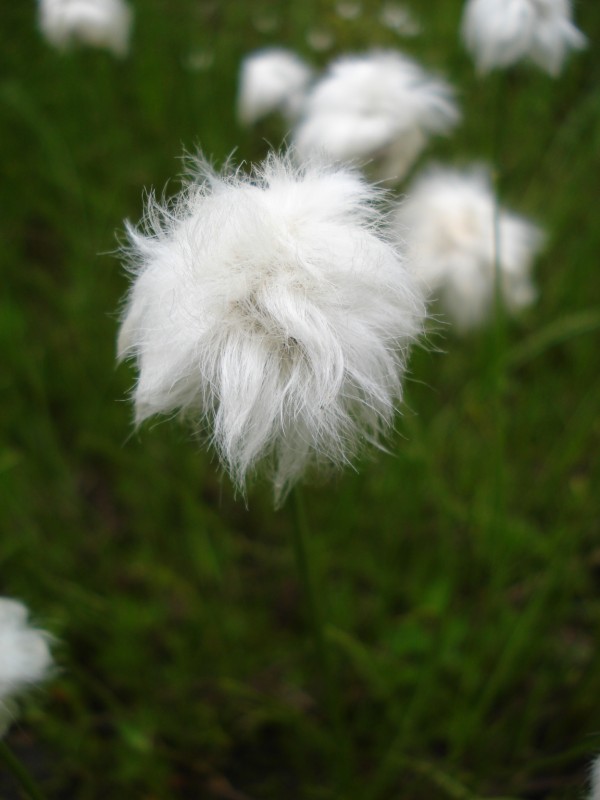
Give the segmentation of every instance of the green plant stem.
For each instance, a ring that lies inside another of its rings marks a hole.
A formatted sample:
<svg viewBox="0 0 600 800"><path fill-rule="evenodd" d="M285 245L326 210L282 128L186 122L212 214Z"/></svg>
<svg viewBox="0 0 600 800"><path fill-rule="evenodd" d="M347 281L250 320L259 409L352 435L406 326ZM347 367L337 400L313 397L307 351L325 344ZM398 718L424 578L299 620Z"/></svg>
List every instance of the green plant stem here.
<svg viewBox="0 0 600 800"><path fill-rule="evenodd" d="M7 745L0 738L0 761L2 761L22 789L26 796L32 800L44 800L44 796L34 780L21 762L13 753Z"/></svg>
<svg viewBox="0 0 600 800"><path fill-rule="evenodd" d="M292 494L293 515L293 542L296 564L306 600L310 625L314 642L315 653L321 674L322 686L328 716L335 741L337 774L340 797L350 781L350 743L347 730L342 721L340 698L334 678L330 654L327 644L320 604L313 571L311 566L307 544L309 533L304 500L300 489L295 487Z"/></svg>
<svg viewBox="0 0 600 800"><path fill-rule="evenodd" d="M503 134L505 126L506 98L506 76L502 73L498 78L496 93L496 106L493 149L494 221L494 308L492 333L491 384L491 405L493 417L494 436L493 445L493 512L491 532L495 545L499 545L506 530L507 519L506 496L506 433L507 426L506 411L507 365L506 360L507 344L506 311L503 293L501 240L500 227L503 168L502 163Z"/></svg>
<svg viewBox="0 0 600 800"><path fill-rule="evenodd" d="M486 520L484 532L487 537L491 564L491 582L495 588L490 597L496 597L501 588L505 575L506 556L502 551L506 538L508 523L506 486L506 451L507 429L506 400L508 359L506 313L502 283L500 221L503 171L502 166L502 148L506 106L506 76L502 74L497 77L494 127L492 143L493 181L493 232L494 262L493 319L489 342L490 356L487 389L489 393L492 435L490 464L491 472L489 477L491 498L490 515ZM465 751L471 738L475 733L489 707L487 699L484 704L480 703L470 716L466 719L453 747L452 758L456 759ZM482 690L483 698L487 697L489 681L487 677Z"/></svg>

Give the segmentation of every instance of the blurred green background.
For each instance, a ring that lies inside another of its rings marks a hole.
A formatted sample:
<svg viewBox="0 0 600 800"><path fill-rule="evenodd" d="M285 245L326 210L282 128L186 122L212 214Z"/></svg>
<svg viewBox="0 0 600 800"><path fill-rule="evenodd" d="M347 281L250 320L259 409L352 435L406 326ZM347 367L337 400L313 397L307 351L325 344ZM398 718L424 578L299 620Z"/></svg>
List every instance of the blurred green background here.
<svg viewBox="0 0 600 800"><path fill-rule="evenodd" d="M424 154L458 164L489 158L498 78L479 81L458 41L461 0L415 0L409 5L424 27L420 37L402 38L379 23L380 3L364 0L358 20L342 20L331 2L137 0L131 57L119 63L103 52L85 49L59 55L38 34L34 2L1 3L0 26L4 34L0 78L2 402L0 456L0 593L21 598L56 638L57 675L30 698L7 740L52 798L275 800L336 797L332 765L339 745L325 719L290 538L289 512L272 512L270 487L258 482L243 502L216 463L177 422L162 419L131 432L133 369L114 366L118 308L129 283L115 252L124 219L139 220L145 186L178 190L182 152L199 146L219 163L236 148L237 160L257 160L283 137L276 122L245 132L235 122L236 73L243 54L266 44L289 45L319 67L339 52L398 45L455 83L465 117L459 131ZM600 303L598 180L600 165L600 60L594 44L571 60L557 81L526 67L503 77L509 100L503 135L504 202L545 226L550 240L535 272L541 295L533 308L509 326L505 459L507 513L500 527L493 520L495 415L489 389L490 332L460 339L440 324L413 356L406 405L388 454L373 455L341 476L309 480L310 546L320 584L352 758L353 781L344 800L430 800L434 798L580 798L589 760L600 748L600 567L598 449L600 444L598 350ZM593 41L600 33L600 5L589 0L577 4L577 22ZM315 54L305 38L314 28L332 34L333 49ZM18 797L9 777L0 777L1 797Z"/></svg>

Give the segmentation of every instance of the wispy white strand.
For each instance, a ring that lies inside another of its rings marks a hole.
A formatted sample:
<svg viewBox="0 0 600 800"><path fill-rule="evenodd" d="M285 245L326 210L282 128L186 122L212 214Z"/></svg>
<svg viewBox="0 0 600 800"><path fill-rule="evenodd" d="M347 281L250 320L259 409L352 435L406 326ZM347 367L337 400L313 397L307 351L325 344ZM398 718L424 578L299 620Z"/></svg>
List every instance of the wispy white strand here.
<svg viewBox="0 0 600 800"><path fill-rule="evenodd" d="M39 24L42 32L51 44L60 49L65 49L75 43L79 43L95 47L109 49L116 57L123 57L128 54L130 34L133 18L131 7L123 0L39 0Z"/></svg>
<svg viewBox="0 0 600 800"><path fill-rule="evenodd" d="M129 225L129 255L134 278L117 345L120 357L134 357L140 374L134 396L137 423L152 415L179 411L193 418L208 433L236 485L243 490L248 473L265 462L271 469L277 503L310 464L346 465L365 442L377 443L390 424L400 399L408 345L420 331L424 310L421 296L397 252L381 230L377 203L382 194L348 168L293 167L289 158L272 155L250 177L234 171L219 176L200 160L195 177L171 207L149 200L144 227L139 231Z"/></svg>
<svg viewBox="0 0 600 800"><path fill-rule="evenodd" d="M431 75L409 58L395 51L379 51L359 56L341 58L333 62L325 76L309 92L301 121L295 131L293 139L299 159L320 157L338 162L360 165L370 162L371 171L378 180L399 181L412 165L432 135L448 133L459 121L460 116L451 87L442 79Z"/></svg>
<svg viewBox="0 0 600 800"><path fill-rule="evenodd" d="M417 178L395 215L395 227L398 238L402 241L409 267L430 297L437 297L446 313L459 329L465 331L487 322L493 308L495 277L495 220L496 208L489 170L479 165L464 172L435 166ZM501 208L499 219L499 265L501 273L501 289L507 311L516 312L534 301L536 293L530 274L534 257L541 248L544 238L540 229L524 218Z"/></svg>
<svg viewBox="0 0 600 800"><path fill-rule="evenodd" d="M586 36L573 24L570 0L468 0L465 7L462 25L462 34L467 48L473 57L480 72L485 73L495 68L505 68L527 58L554 77L559 74L570 51L582 49L586 44Z"/></svg>

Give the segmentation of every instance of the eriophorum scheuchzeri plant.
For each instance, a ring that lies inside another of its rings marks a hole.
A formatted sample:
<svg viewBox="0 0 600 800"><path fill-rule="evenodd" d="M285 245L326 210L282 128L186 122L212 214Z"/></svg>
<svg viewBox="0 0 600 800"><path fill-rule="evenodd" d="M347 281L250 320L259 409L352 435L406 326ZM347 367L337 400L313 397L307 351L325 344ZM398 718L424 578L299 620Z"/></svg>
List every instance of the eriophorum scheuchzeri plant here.
<svg viewBox="0 0 600 800"><path fill-rule="evenodd" d="M41 794L27 769L20 762L2 739L16 713L16 701L24 692L40 683L48 677L52 666L49 635L44 631L34 627L28 622L28 610L22 603L14 599L2 597L0 601L0 760L22 788L28 798L40 798Z"/></svg>
<svg viewBox="0 0 600 800"><path fill-rule="evenodd" d="M49 644L49 636L45 632L30 625L27 608L20 602L9 598L0 598L0 735L8 727L14 708L14 701L22 692L44 680L48 675L52 662Z"/></svg>
<svg viewBox="0 0 600 800"><path fill-rule="evenodd" d="M134 280L123 317L118 344L119 358L135 358L139 374L134 394L136 423L156 414L182 412L208 435L237 488L244 490L247 476L260 467L269 470L278 506L309 465L346 465L365 443L377 444L390 425L402 396L402 380L409 345L420 331L424 306L416 283L383 230L377 204L382 194L350 169L318 166L294 167L288 158L272 155L249 176L234 170L220 176L199 158L194 175L176 201L162 207L151 195L141 230L128 225L129 246L126 253Z"/></svg>
<svg viewBox="0 0 600 800"><path fill-rule="evenodd" d="M418 287L384 230L378 206L382 194L349 168L316 166L293 167L290 158L272 155L248 176L232 169L220 175L198 158L194 175L173 203L161 206L151 195L141 230L129 225L127 257L134 280L124 312L118 343L119 358L134 358L139 373L134 398L137 423L156 414L180 412L206 433L237 488L243 492L248 475L262 468L271 478L277 506L310 466L345 466L365 444L377 445L391 425L401 398L408 348L421 329L425 307ZM332 723L341 729L318 604L306 550L303 510L295 493L295 554L306 593Z"/></svg>
<svg viewBox="0 0 600 800"><path fill-rule="evenodd" d="M50 43L60 49L66 49L77 43L84 45L107 49L115 56L122 57L127 56L133 16L132 9L125 0L39 0L39 23L41 31Z"/></svg>
<svg viewBox="0 0 600 800"><path fill-rule="evenodd" d="M558 77L570 52L584 48L587 39L572 22L571 0L466 0L461 27L462 38L475 63L478 73L483 76L496 69L505 70L524 61L530 61L553 77ZM495 410L494 416L496 429L493 464L495 490L493 504L493 527L498 535L506 525L506 511L504 457L504 444L506 437L506 411L505 407L507 334L506 329L506 313L511 307L504 289L506 272L502 267L508 255L502 250L511 246L503 219L502 208L508 134L510 130L510 115L515 105L513 96L508 90L507 76L500 71L489 94L493 99L492 112L492 135L490 139L490 155L492 162L493 195L494 267L493 322L491 331L490 366L491 402Z"/></svg>
<svg viewBox="0 0 600 800"><path fill-rule="evenodd" d="M524 59L529 60L554 77L559 74L570 51L582 49L586 43L586 37L572 22L571 0L468 0L465 7L462 25L462 34L467 48L473 57L480 72L485 73L496 68L506 68Z"/></svg>
<svg viewBox="0 0 600 800"><path fill-rule="evenodd" d="M313 75L313 69L296 54L286 49L280 47L262 49L254 52L245 57L240 67L239 88L237 102L237 117L243 125L252 125L267 116L278 112L288 122L294 122L300 113Z"/></svg>
<svg viewBox="0 0 600 800"><path fill-rule="evenodd" d="M429 298L439 300L444 312L461 333L485 325L493 315L495 276L495 236L494 213L495 201L490 170L483 164L460 170L434 165L421 173L409 188L406 199L400 204L394 217L395 231L407 257L407 263ZM533 261L544 242L544 233L527 218L501 207L498 222L500 285L503 302L510 313L516 313L533 303L537 293L531 276Z"/></svg>
<svg viewBox="0 0 600 800"><path fill-rule="evenodd" d="M334 161L365 167L375 179L393 183L400 181L409 170L432 136L447 134L459 123L460 116L453 89L444 79L432 74L401 52L393 50L378 50L359 55L340 57L333 61L325 74L308 93L301 118L292 135L297 155L301 160L322 156Z"/></svg>

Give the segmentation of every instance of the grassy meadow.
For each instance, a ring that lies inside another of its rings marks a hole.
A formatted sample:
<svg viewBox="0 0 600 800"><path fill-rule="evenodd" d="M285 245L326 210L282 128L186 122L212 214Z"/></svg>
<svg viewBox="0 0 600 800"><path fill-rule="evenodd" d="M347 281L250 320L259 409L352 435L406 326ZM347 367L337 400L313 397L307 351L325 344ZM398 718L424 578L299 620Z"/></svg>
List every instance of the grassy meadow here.
<svg viewBox="0 0 600 800"><path fill-rule="evenodd" d="M329 0L290 3L271 0L137 0L131 56L119 62L104 52L80 49L62 56L45 43L37 30L34 1L1 4L0 134L2 171L0 337L3 358L0 454L0 594L21 598L55 638L56 674L27 698L6 740L50 798L139 800L446 800L577 800L585 794L588 763L600 749L600 382L599 371L600 289L598 216L600 161L600 59L595 45L572 57L558 80L526 67L482 81L457 40L462 0L411 1L424 28L419 37L403 38L378 23L379 2L366 0L358 20L342 20ZM412 356L404 409L386 453L371 454L340 476L310 476L304 489L312 534L309 542L341 706L341 734L328 722L292 545L290 508L273 512L270 486L257 479L244 502L210 454L176 420L158 419L133 432L130 396L135 370L114 364L119 308L129 282L116 252L124 221L141 218L144 187L177 192L183 152L199 147L219 165L234 149L237 161L259 159L283 137L276 120L245 132L234 120L238 62L250 50L271 43L292 47L318 66L335 53L398 45L456 85L465 120L453 136L433 142L414 172L431 158L459 165L489 159L493 148L498 90L507 93L501 134L503 202L544 226L549 240L534 272L540 297L528 311L507 324L503 410L499 415L490 370L494 337L489 329L462 338L438 321ZM583 0L576 7L576 21L592 41L600 36L600 5ZM305 35L316 28L333 33L334 45L327 53L310 51ZM20 797L11 776L0 774L0 798Z"/></svg>

